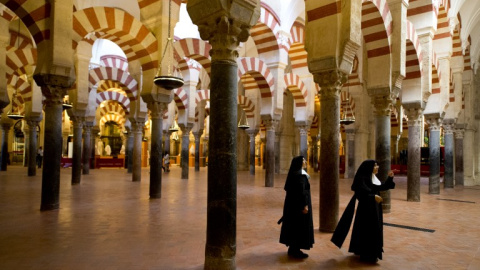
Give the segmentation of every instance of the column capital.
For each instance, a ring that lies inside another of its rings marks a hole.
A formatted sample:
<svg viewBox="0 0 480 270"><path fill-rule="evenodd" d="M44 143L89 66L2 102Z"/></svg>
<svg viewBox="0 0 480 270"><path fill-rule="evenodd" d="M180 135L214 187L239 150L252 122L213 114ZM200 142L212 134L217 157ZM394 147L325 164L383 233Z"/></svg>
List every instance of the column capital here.
<svg viewBox="0 0 480 270"><path fill-rule="evenodd" d="M182 136L186 136L187 134L189 137L189 134L193 126L193 124L188 123L186 124L179 124L179 126L183 134Z"/></svg>
<svg viewBox="0 0 480 270"><path fill-rule="evenodd" d="M255 137L257 134L259 130L257 129L248 129L244 131L251 137Z"/></svg>
<svg viewBox="0 0 480 270"><path fill-rule="evenodd" d="M432 117L426 116L426 118L425 119L429 126L429 129L432 131L439 131L442 125L442 122L443 118L437 117Z"/></svg>
<svg viewBox="0 0 480 270"><path fill-rule="evenodd" d="M465 130L464 128L457 128L457 126L454 130L454 135L456 139L462 139L464 138Z"/></svg>
<svg viewBox="0 0 480 270"><path fill-rule="evenodd" d="M297 127L299 131L301 136L306 136L308 132L308 125L296 125L296 127Z"/></svg>
<svg viewBox="0 0 480 270"><path fill-rule="evenodd" d="M319 85L321 89L320 88L319 94L323 97L338 97L340 93L342 86L347 80L347 74L337 69L338 70L330 70L322 72L314 73L314 81Z"/></svg>
<svg viewBox="0 0 480 270"><path fill-rule="evenodd" d="M145 122L144 121L140 121L130 120L132 125L131 129L132 131L132 133L142 133Z"/></svg>
<svg viewBox="0 0 480 270"><path fill-rule="evenodd" d="M407 121L408 126L411 127L420 126L422 121L423 111L423 109L421 108L405 108L404 106L404 111L407 116L408 120Z"/></svg>
<svg viewBox="0 0 480 270"><path fill-rule="evenodd" d="M197 131L191 133L194 135L196 141L199 140L203 133L203 129L200 129Z"/></svg>
<svg viewBox="0 0 480 270"><path fill-rule="evenodd" d="M447 134L453 134L453 133L455 126L455 119L444 119L442 124L444 129L444 133Z"/></svg>
<svg viewBox="0 0 480 270"><path fill-rule="evenodd" d="M375 111L375 115L380 116L390 116L392 108L392 99L389 95L385 95L377 94L371 96L371 100L373 105L374 105Z"/></svg>
<svg viewBox="0 0 480 270"><path fill-rule="evenodd" d="M275 131L276 127L278 126L279 120L273 119L263 119L264 124L265 124L267 132L268 131Z"/></svg>
<svg viewBox="0 0 480 270"><path fill-rule="evenodd" d="M163 116L168 109L168 104L164 102L158 102L152 101L147 103L147 107L150 111L150 116L152 119L156 119L163 118Z"/></svg>
<svg viewBox="0 0 480 270"><path fill-rule="evenodd" d="M349 141L353 141L355 138L355 133L356 135L355 129L346 129L345 131L346 135L346 139Z"/></svg>
<svg viewBox="0 0 480 270"><path fill-rule="evenodd" d="M225 60L234 63L238 55L237 48L240 42L246 42L250 34L250 28L255 25L260 15L260 5L259 1L250 0L246 1L240 1L236 0L232 1L212 0L193 0L187 2L187 10L193 23L197 25L200 35L203 40L208 40L212 47L210 54L212 58L212 62L219 60Z"/></svg>
<svg viewBox="0 0 480 270"><path fill-rule="evenodd" d="M67 88L64 88L51 85L43 85L45 86L41 86L41 90L46 99L44 100L44 104L48 104L53 105L63 104L63 99L67 92Z"/></svg>
<svg viewBox="0 0 480 270"><path fill-rule="evenodd" d="M1 123L1 126L4 131L8 132L12 125L11 123L3 122L5 123Z"/></svg>

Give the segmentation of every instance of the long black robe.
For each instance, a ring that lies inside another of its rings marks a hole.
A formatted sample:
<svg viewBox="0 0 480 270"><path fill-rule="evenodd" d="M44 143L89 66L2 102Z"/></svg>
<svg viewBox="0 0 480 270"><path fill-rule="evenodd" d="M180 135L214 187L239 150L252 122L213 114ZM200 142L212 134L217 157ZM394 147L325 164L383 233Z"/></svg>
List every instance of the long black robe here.
<svg viewBox="0 0 480 270"><path fill-rule="evenodd" d="M280 238L280 243L300 249L309 249L313 247L314 241L313 221L310 185L307 175L303 174L302 173L303 156L298 156L293 159L287 178L285 188L286 194L284 203L283 216L278 223L282 223ZM308 213L306 214L302 213L305 206L308 206Z"/></svg>
<svg viewBox="0 0 480 270"><path fill-rule="evenodd" d="M372 174L375 160L368 160L363 162L357 171L351 188L355 192L343 214L332 237L331 241L340 248L342 245L349 231L355 209L356 200L359 201L355 216L351 239L349 248L349 252L371 260L382 259L383 247L383 217L382 204L375 201L375 195L379 195L379 191L383 191L394 188L395 184L392 177L388 177L386 181L380 185L376 185L372 183Z"/></svg>

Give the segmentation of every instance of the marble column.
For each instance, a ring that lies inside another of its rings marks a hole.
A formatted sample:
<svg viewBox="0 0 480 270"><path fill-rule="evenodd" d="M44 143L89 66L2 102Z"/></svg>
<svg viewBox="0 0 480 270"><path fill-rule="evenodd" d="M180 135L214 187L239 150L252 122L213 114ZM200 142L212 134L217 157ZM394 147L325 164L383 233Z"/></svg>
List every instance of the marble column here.
<svg viewBox="0 0 480 270"><path fill-rule="evenodd" d="M237 170L240 171L245 171L249 170L248 157L248 152L249 148L248 143L248 135L245 130L241 129L239 129L237 133Z"/></svg>
<svg viewBox="0 0 480 270"><path fill-rule="evenodd" d="M454 158L455 154L453 129L454 129L455 121L454 119L444 119L443 123L444 133L444 144L445 144L444 148L445 152L444 167L445 168L444 175L444 188L454 188L454 177L455 179L454 170Z"/></svg>
<svg viewBox="0 0 480 270"><path fill-rule="evenodd" d="M144 125L145 122L131 119L132 128L133 136L134 136L133 140L132 163L132 180L133 182L137 182L141 181L141 171L142 163L141 165L142 157L142 133Z"/></svg>
<svg viewBox="0 0 480 270"><path fill-rule="evenodd" d="M345 130L346 134L346 171L345 178L349 178L353 179L355 174L355 129L351 128Z"/></svg>
<svg viewBox="0 0 480 270"><path fill-rule="evenodd" d="M261 147L263 155L261 158L262 169L266 169L266 161L265 163L266 157L266 136L265 138L261 138Z"/></svg>
<svg viewBox="0 0 480 270"><path fill-rule="evenodd" d="M255 175L255 137L258 132L258 130L248 130L246 131L249 137L249 167L250 175Z"/></svg>
<svg viewBox="0 0 480 270"><path fill-rule="evenodd" d="M180 127L182 131L181 155L181 167L182 171L181 175L181 179L188 179L189 173L189 152L190 136L190 132L193 125L189 124L185 125L181 124Z"/></svg>
<svg viewBox="0 0 480 270"><path fill-rule="evenodd" d="M30 139L29 144L30 153L28 157L28 176L35 176L36 174L37 163L36 162L36 154L38 146L37 143L38 139L37 128L39 122L41 122L37 119L27 119L26 121L29 127L29 135Z"/></svg>
<svg viewBox="0 0 480 270"><path fill-rule="evenodd" d="M210 142L209 153L207 216L207 228L204 269L236 269L236 223L237 193L237 148L236 144L237 132L237 63L238 53L237 49L240 42L246 42L249 36L249 30L257 21L260 15L260 6L258 1L246 1L238 2L237 9L230 10L230 5L224 5L220 1L204 0L188 1L187 9L193 23L198 25L200 35L203 40L208 40L212 47L210 51L211 59L210 115L209 138Z"/></svg>
<svg viewBox="0 0 480 270"><path fill-rule="evenodd" d="M66 93L67 88L47 84L41 86L42 92L46 98L44 102L45 123L44 130L44 158L42 176L41 211L59 209L60 177L60 166L62 154L62 125L63 99ZM45 79L53 81L53 77L61 77L59 76L51 75Z"/></svg>
<svg viewBox="0 0 480 270"><path fill-rule="evenodd" d="M308 133L307 135L308 131L307 128L309 127L305 125L298 125L297 127L299 131L300 139L300 155L301 155L306 159L304 160L308 160Z"/></svg>
<svg viewBox="0 0 480 270"><path fill-rule="evenodd" d="M1 167L0 171L7 171L7 166L9 158L8 147L8 134L10 129L12 125L11 123L3 123L1 124L2 128L2 132L1 149L1 159L0 164L1 162Z"/></svg>
<svg viewBox="0 0 480 270"><path fill-rule="evenodd" d="M455 186L464 186L464 151L463 153L464 145L464 135L465 131L463 123L462 125L457 124L455 128L454 137L455 135Z"/></svg>
<svg viewBox="0 0 480 270"><path fill-rule="evenodd" d="M476 158L475 155L476 149L473 147L475 139L475 131L469 123L465 129L463 146L464 160L464 180L463 184L472 186L475 181L475 162ZM460 185L459 183L456 184Z"/></svg>
<svg viewBox="0 0 480 270"><path fill-rule="evenodd" d="M128 131L127 135L126 146L127 166L127 173L133 173L133 156L134 150L133 152L134 146L134 135L132 127L131 129L126 131Z"/></svg>
<svg viewBox="0 0 480 270"><path fill-rule="evenodd" d="M73 147L72 170L72 177L71 181L72 185L78 184L81 182L82 168L82 136L83 126L85 121L84 117L76 117L73 121Z"/></svg>
<svg viewBox="0 0 480 270"><path fill-rule="evenodd" d="M266 168L265 177L265 187L274 187L275 158L275 129L278 123L278 120L270 119L264 119L263 121L266 127L266 141L265 164L265 170Z"/></svg>
<svg viewBox="0 0 480 270"><path fill-rule="evenodd" d="M314 78L321 88L320 93L321 108L320 131L321 132L320 171L320 203L319 228L321 232L333 232L337 225L339 210L339 152L340 142L339 138L340 128L340 92L343 84L346 80L346 75L338 70L333 70L314 74Z"/></svg>
<svg viewBox="0 0 480 270"><path fill-rule="evenodd" d="M416 108L408 108L404 106L406 114L408 118L408 147L407 170L407 201L420 202L420 183L421 171L420 167L421 163L421 148L423 139L421 135L422 123L422 116L423 110Z"/></svg>
<svg viewBox="0 0 480 270"><path fill-rule="evenodd" d="M91 157L95 159L95 157L97 154L97 150L95 146L97 145L97 140L98 140L100 136L99 135L100 130L98 125L92 127L91 145L92 151L92 156ZM95 168L95 164L94 162L94 166L89 169L97 169Z"/></svg>
<svg viewBox="0 0 480 270"><path fill-rule="evenodd" d="M393 162L393 164L398 164L398 159L399 153L398 149L399 141L401 137L401 134L391 135L391 142L393 143L392 152L393 160L390 162Z"/></svg>
<svg viewBox="0 0 480 270"><path fill-rule="evenodd" d="M193 133L195 140L195 171L200 171L200 143L201 137L203 133L203 129L198 130L200 131L193 132Z"/></svg>
<svg viewBox="0 0 480 270"><path fill-rule="evenodd" d="M440 131L442 119L438 117L430 117L426 116L426 120L429 125L429 174L430 172L429 179L429 194L440 194Z"/></svg>
<svg viewBox="0 0 480 270"><path fill-rule="evenodd" d="M90 166L90 160L92 153L92 138L91 134L93 125L93 122L89 121L84 122L83 131L83 151L82 149L83 154L82 161L83 165L82 170L82 174L87 175L89 174Z"/></svg>
<svg viewBox="0 0 480 270"><path fill-rule="evenodd" d="M146 104L150 111L151 121L151 138L150 161L150 182L149 193L150 199L154 199L161 198L162 170L163 165L162 163L163 151L162 146L163 124L163 116L165 112L168 108L168 104L163 102L150 102Z"/></svg>
<svg viewBox="0 0 480 270"><path fill-rule="evenodd" d="M379 166L379 170L377 176L380 181L384 181L388 178L388 173L391 169L391 105L391 99L389 95L386 96L381 94L379 95L373 95L372 99L375 109L375 139L376 137L375 146L375 158ZM384 213L391 213L391 205L390 190L385 191L381 191L380 194L383 198L382 207Z"/></svg>
<svg viewBox="0 0 480 270"><path fill-rule="evenodd" d="M319 138L316 134L316 136L311 136L311 141L312 143L311 147L312 159L312 167L314 168L314 172L318 172L318 147L317 143L318 143Z"/></svg>
<svg viewBox="0 0 480 270"><path fill-rule="evenodd" d="M274 146L275 151L275 167L274 165L275 170L275 174L280 174L280 139L282 132L275 131L275 148Z"/></svg>
<svg viewBox="0 0 480 270"><path fill-rule="evenodd" d="M164 130L164 152L169 154L170 156L170 141L171 131L167 130Z"/></svg>
<svg viewBox="0 0 480 270"><path fill-rule="evenodd" d="M30 154L31 156L30 151L31 151L30 146L30 128L26 123L26 121L22 121L22 131L24 135L24 142L23 161L23 167L29 167L29 163L28 165Z"/></svg>

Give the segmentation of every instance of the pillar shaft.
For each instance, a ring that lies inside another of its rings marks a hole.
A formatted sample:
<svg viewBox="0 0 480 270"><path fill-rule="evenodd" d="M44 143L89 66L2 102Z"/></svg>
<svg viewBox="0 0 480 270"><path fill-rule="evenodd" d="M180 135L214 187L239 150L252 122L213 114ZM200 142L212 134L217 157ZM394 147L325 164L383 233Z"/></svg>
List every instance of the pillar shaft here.
<svg viewBox="0 0 480 270"><path fill-rule="evenodd" d="M307 126L303 125L297 126L298 130L299 128L300 142L300 155L304 156L305 160L308 160L308 147Z"/></svg>
<svg viewBox="0 0 480 270"><path fill-rule="evenodd" d="M454 188L454 159L455 151L454 147L453 122L449 123L445 123L445 120L443 124L444 130L444 148L445 152L444 167L444 188Z"/></svg>
<svg viewBox="0 0 480 270"><path fill-rule="evenodd" d="M142 132L144 124L144 122L142 121L131 121L132 123L132 129L134 137L133 140L132 163L132 181L134 182L141 181L141 164L142 158L141 154L142 148Z"/></svg>
<svg viewBox="0 0 480 270"><path fill-rule="evenodd" d="M249 136L249 167L250 175L255 175L255 139L256 133L259 131L255 130L249 130L251 131L247 131L247 133Z"/></svg>
<svg viewBox="0 0 480 270"><path fill-rule="evenodd" d="M9 158L8 147L8 135L11 125L10 123L2 123L2 131L1 150L1 157L0 164L1 162L1 167L0 171L7 171L7 166Z"/></svg>
<svg viewBox="0 0 480 270"><path fill-rule="evenodd" d="M407 201L420 202L420 182L421 172L420 168L421 160L421 151L422 139L421 134L422 114L422 110L418 109L406 109L406 113L408 117L408 139L407 178Z"/></svg>
<svg viewBox="0 0 480 270"><path fill-rule="evenodd" d="M133 129L132 130L131 128L127 134L126 153L127 163L127 173L133 173L133 156L134 140L134 136Z"/></svg>
<svg viewBox="0 0 480 270"><path fill-rule="evenodd" d="M266 127L266 145L265 170L266 168L265 177L265 187L273 187L274 185L275 160L275 126L277 125L278 121L272 119L268 120L264 120Z"/></svg>
<svg viewBox="0 0 480 270"><path fill-rule="evenodd" d="M463 148L464 142L464 129L462 128L457 128L454 133L455 137L455 186L463 186L464 184L464 146Z"/></svg>
<svg viewBox="0 0 480 270"><path fill-rule="evenodd" d="M429 129L429 168L430 172L429 179L429 194L440 194L440 135L441 119L437 118L427 118L427 121L430 126Z"/></svg>
<svg viewBox="0 0 480 270"><path fill-rule="evenodd" d="M42 86L42 92L46 97L44 111L45 115L44 138L44 161L42 175L42 185L41 206L41 210L51 210L59 208L60 174L60 166L62 154L62 144L63 140L62 135L62 110L63 98L66 92L66 89L52 87L48 86Z"/></svg>
<svg viewBox="0 0 480 270"><path fill-rule="evenodd" d="M320 231L325 232L333 232L337 224L339 208L339 151L340 143L339 139L340 125L340 93L342 85L345 81L345 74L339 71L333 71L313 75L315 80L320 86L321 113L320 130L321 134L320 169L320 216Z"/></svg>
<svg viewBox="0 0 480 270"><path fill-rule="evenodd" d="M353 129L347 129L346 132L346 167L345 178L352 178L353 180L355 173L355 130Z"/></svg>
<svg viewBox="0 0 480 270"><path fill-rule="evenodd" d="M200 130L196 132L193 132L195 140L195 171L200 171L200 141L203 130Z"/></svg>
<svg viewBox="0 0 480 270"><path fill-rule="evenodd" d="M375 158L379 167L379 170L377 176L381 181L385 181L388 177L388 173L391 169L391 130L390 115L391 111L390 107L391 101L390 96L376 95L372 98L375 108L375 139L376 137L375 146ZM383 199L382 206L384 213L389 213L391 210L391 205L390 190L380 192Z"/></svg>
<svg viewBox="0 0 480 270"><path fill-rule="evenodd" d="M24 142L23 161L23 165L24 167L28 167L29 160L31 155L30 150L31 152L30 143L30 129L28 125L23 120L23 131L22 129L24 136Z"/></svg>
<svg viewBox="0 0 480 270"><path fill-rule="evenodd" d="M149 195L151 199L161 198L162 170L163 165L162 163L163 151L162 147L163 121L163 116L166 110L168 104L164 103L156 102L151 102L147 105L150 110L152 126L151 131L151 138L150 161L150 182Z"/></svg>
<svg viewBox="0 0 480 270"><path fill-rule="evenodd" d="M188 179L189 171L189 151L190 137L190 133L192 126L190 125L180 125L182 132L181 154L181 167L182 171L181 175L181 179Z"/></svg>
<svg viewBox="0 0 480 270"><path fill-rule="evenodd" d="M71 181L72 185L74 184L78 184L81 182L82 168L82 134L84 122L84 118L80 117L75 117L78 118L73 121L73 147L72 170L72 177Z"/></svg>
<svg viewBox="0 0 480 270"><path fill-rule="evenodd" d="M275 153L275 164L274 166L275 170L275 174L279 174L280 172L280 138L282 133L280 132L275 132L275 147L274 145Z"/></svg>
<svg viewBox="0 0 480 270"><path fill-rule="evenodd" d="M29 127L29 135L30 139L29 144L30 153L28 157L28 176L35 176L36 174L36 169L37 165L36 160L36 154L38 146L37 143L38 139L37 128L39 121L29 119L28 118L27 123Z"/></svg>
<svg viewBox="0 0 480 270"><path fill-rule="evenodd" d="M83 151L82 149L83 155L82 161L83 165L82 170L82 174L87 175L89 174L90 166L90 160L92 149L92 138L91 134L92 132L93 122L85 122L84 128L83 139Z"/></svg>

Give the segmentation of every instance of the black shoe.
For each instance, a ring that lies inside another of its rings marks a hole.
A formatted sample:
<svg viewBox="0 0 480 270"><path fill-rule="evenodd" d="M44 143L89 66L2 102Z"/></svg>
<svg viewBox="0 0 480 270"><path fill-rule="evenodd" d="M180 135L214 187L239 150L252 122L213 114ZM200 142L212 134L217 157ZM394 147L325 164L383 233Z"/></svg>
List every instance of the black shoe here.
<svg viewBox="0 0 480 270"><path fill-rule="evenodd" d="M296 258L303 259L308 257L308 254L304 253L299 249L290 249L289 247L288 254L290 256Z"/></svg>
<svg viewBox="0 0 480 270"><path fill-rule="evenodd" d="M378 262L378 258L377 257L367 256L360 256L360 260L367 263L371 263L374 264Z"/></svg>

